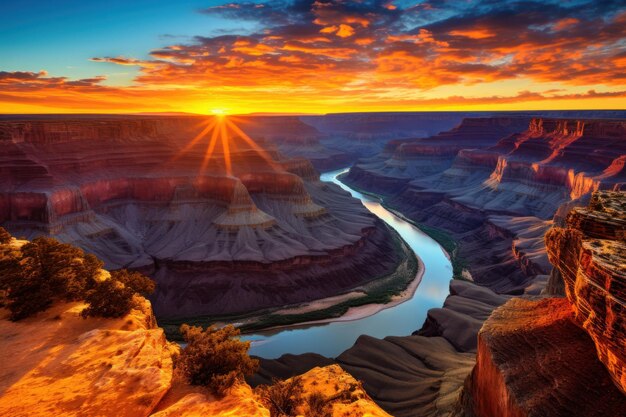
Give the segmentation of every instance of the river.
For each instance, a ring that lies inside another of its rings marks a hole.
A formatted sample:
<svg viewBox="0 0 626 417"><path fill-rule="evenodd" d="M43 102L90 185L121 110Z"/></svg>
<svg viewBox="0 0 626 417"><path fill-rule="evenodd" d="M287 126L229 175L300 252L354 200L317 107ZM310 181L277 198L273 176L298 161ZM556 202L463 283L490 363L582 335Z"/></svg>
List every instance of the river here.
<svg viewBox="0 0 626 417"><path fill-rule="evenodd" d="M321 180L334 183L351 193L354 198L360 199L366 208L396 230L422 260L425 266L425 271L421 282L412 298L401 304L383 310L371 316L351 321L337 322L297 327L289 327L245 335L241 339L253 341L249 354L267 358L276 358L286 353L298 354L312 352L333 358L352 346L360 335L365 334L379 338L409 335L423 324L429 309L442 306L445 299L449 292L449 283L452 276L452 266L444 251L438 243L414 226L384 208L377 199L357 192L341 182L337 177L348 170L342 169L321 174Z"/></svg>

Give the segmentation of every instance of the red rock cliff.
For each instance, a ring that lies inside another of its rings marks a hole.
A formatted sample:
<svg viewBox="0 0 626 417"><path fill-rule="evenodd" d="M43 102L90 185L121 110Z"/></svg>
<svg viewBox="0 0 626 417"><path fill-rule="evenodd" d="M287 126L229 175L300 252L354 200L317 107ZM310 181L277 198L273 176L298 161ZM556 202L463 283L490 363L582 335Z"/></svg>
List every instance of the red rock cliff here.
<svg viewBox="0 0 626 417"><path fill-rule="evenodd" d="M566 228L552 228L546 235L546 244L550 260L564 281L567 298L549 298L541 300L513 299L495 311L484 324L478 336L477 364L466 383L457 414L465 416L496 417L505 416L622 416L626 407L626 243L626 193L605 191L594 193L588 208L576 208L568 215Z"/></svg>
<svg viewBox="0 0 626 417"><path fill-rule="evenodd" d="M622 391L626 392L626 203L626 192L602 192L594 194L588 208L576 208L568 215L566 228L554 228L546 235L546 244L550 260L559 271L564 280L566 295L571 304L576 321L584 328L594 341L600 359L607 368L616 384Z"/></svg>

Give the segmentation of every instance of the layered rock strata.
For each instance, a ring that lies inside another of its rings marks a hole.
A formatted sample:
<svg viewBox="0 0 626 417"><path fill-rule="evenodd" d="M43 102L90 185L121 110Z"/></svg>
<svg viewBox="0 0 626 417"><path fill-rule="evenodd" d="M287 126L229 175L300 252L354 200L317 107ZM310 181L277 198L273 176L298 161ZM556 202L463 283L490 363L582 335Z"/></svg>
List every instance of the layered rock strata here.
<svg viewBox="0 0 626 417"><path fill-rule="evenodd" d="M478 337L477 363L466 383L458 410L458 415L473 416L554 416L571 415L592 416L621 415L626 408L626 395L624 374L626 351L624 343L626 315L623 287L626 282L626 248L624 234L626 227L626 193L604 191L594 193L587 208L574 208L568 216L565 227L555 227L546 234L546 244L549 257L559 274L553 274L552 282L559 278L563 280L566 298L548 298L540 300L514 299L494 311L482 327Z"/></svg>
<svg viewBox="0 0 626 417"><path fill-rule="evenodd" d="M554 228L546 235L546 243L550 259L564 281L565 293L573 309L576 322L583 327L593 340L600 360L606 366L617 386L626 393L626 347L624 342L626 338L626 192L599 192L594 194L588 208L576 208L568 215L566 228Z"/></svg>
<svg viewBox="0 0 626 417"><path fill-rule="evenodd" d="M520 119L499 130L490 127L498 118L482 120L485 130L496 134L482 136L474 132L481 119L465 121L449 132L429 138L397 142L377 157L357 163L345 178L349 184L386 196L385 203L416 222L446 230L459 243L458 254L471 275L479 283L500 292L521 293L537 278L544 283L550 270L543 243L543 234L552 224L552 219L559 219L573 206L585 203L593 191L600 189L619 189L626 181L623 162L626 157L626 122L621 120L555 119L544 118Z"/></svg>
<svg viewBox="0 0 626 417"><path fill-rule="evenodd" d="M136 268L151 275L159 283L152 299L158 318L177 318L204 315L241 313L332 296L391 272L400 261L393 238L384 224L338 187L320 182L318 173L305 159L287 158L263 142L249 137L242 129L279 141L314 139L316 130L295 118L223 119L188 117L74 117L0 121L0 223L14 234L29 238L46 233L103 258L108 268Z"/></svg>

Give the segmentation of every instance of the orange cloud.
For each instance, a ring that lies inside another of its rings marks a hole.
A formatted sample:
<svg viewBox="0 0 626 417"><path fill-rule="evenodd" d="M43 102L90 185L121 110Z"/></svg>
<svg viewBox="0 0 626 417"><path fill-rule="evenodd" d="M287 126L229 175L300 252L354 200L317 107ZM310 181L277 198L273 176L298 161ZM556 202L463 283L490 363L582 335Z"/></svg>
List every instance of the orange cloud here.
<svg viewBox="0 0 626 417"><path fill-rule="evenodd" d="M483 39L487 38L494 37L496 34L488 29L484 28L476 28L478 29L460 30L454 30L450 32L451 35L456 36L461 36L466 37L472 39Z"/></svg>
<svg viewBox="0 0 626 417"><path fill-rule="evenodd" d="M139 71L134 85L123 87L105 85L103 76L74 80L63 77L53 77L44 72L0 72L0 105L8 112L15 104L64 109L90 105L92 109L156 109L179 110L224 107L254 111L336 111L365 108L400 109L418 106L487 106L489 102L502 108L513 103L545 103L550 100L579 101L586 107L623 104L623 88L626 84L626 55L622 49L626 38L626 12L619 13L592 2L578 8L525 3L524 7L486 4L454 13L433 2L425 2L406 9L390 2L349 2L332 0L295 3L272 2L265 4L232 3L207 9L202 13L217 14L233 19L253 20L263 27L256 33L202 37L150 51L149 60L121 56L92 58L93 62L137 67ZM503 81L518 81L544 93L486 91L482 97L473 97L472 86ZM452 85L459 95L432 98L433 90ZM563 91L547 93L556 86Z"/></svg>
<svg viewBox="0 0 626 417"><path fill-rule="evenodd" d="M344 24L340 24L338 29L336 33L337 36L344 38L354 35L355 31L351 26Z"/></svg>

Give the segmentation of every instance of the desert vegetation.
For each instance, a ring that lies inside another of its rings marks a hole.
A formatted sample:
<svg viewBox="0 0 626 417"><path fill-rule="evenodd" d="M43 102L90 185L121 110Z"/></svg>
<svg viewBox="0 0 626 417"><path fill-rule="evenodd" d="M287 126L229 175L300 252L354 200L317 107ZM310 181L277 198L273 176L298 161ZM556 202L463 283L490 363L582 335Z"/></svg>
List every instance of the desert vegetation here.
<svg viewBox="0 0 626 417"><path fill-rule="evenodd" d="M250 343L239 340L240 330L230 325L220 328L211 326L206 329L196 326L190 326L185 324L181 326L180 331L187 345L182 351L176 363L177 370L189 384L207 386L215 395L222 396L237 382L243 382L245 376L253 375L258 368L258 360L250 358L248 354Z"/></svg>
<svg viewBox="0 0 626 417"><path fill-rule="evenodd" d="M47 309L57 301L85 301L89 306L81 313L83 317L95 316L100 317L120 317L128 313L132 307L135 293L148 294L154 290L154 282L137 272L123 270L111 272L110 277L102 269L103 263L97 258L69 244L62 243L53 238L39 237L20 246L11 244L11 235L4 229L0 227L0 294L2 298L2 304L10 310L12 320L20 320Z"/></svg>
<svg viewBox="0 0 626 417"><path fill-rule="evenodd" d="M331 417L333 413L333 403L353 403L362 398L357 392L359 383L341 384L335 383L334 389L335 393L331 395L325 395L322 391L315 389L311 386L305 387L301 375L285 380L274 379L271 385L260 385L255 390L264 404L270 411L271 417L290 417L294 416L317 417ZM327 379L319 382L328 385L331 381Z"/></svg>

